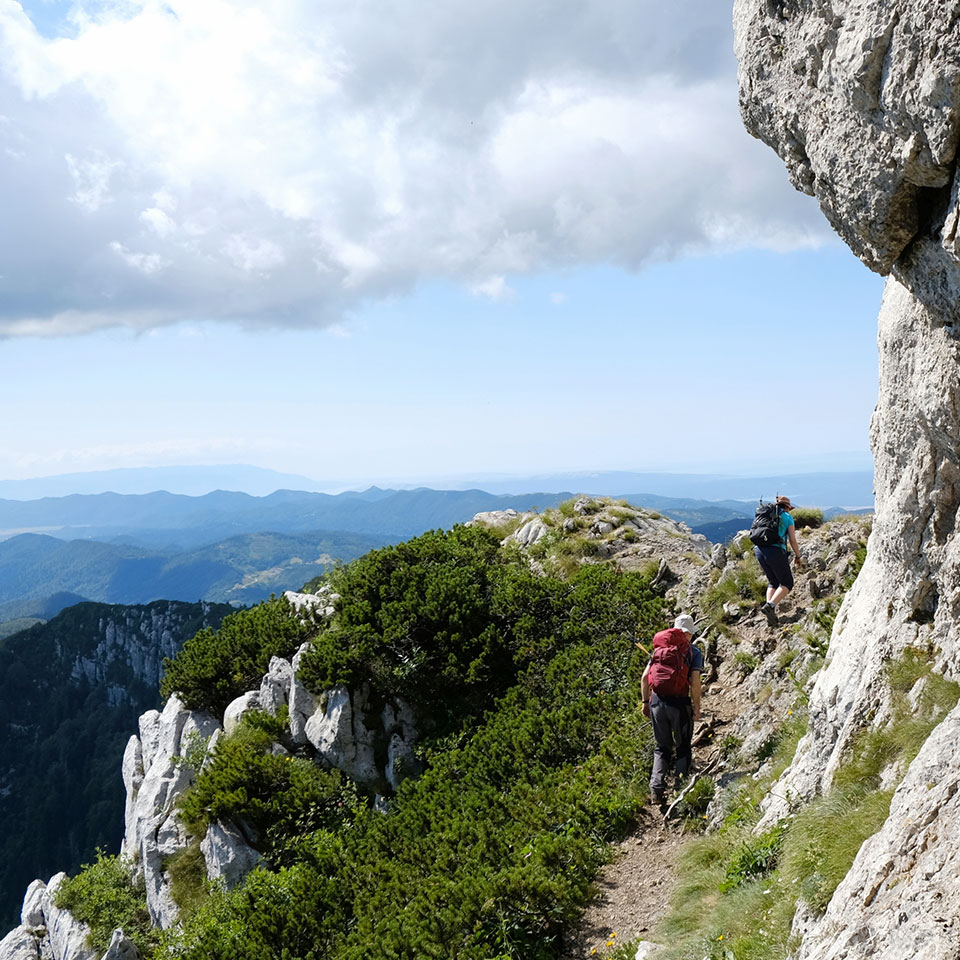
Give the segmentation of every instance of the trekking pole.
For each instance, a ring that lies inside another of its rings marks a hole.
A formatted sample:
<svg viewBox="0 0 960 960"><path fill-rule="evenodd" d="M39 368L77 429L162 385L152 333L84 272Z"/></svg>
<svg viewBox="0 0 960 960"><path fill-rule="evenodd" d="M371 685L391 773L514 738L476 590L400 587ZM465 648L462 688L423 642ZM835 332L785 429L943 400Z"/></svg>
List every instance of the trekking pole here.
<svg viewBox="0 0 960 960"><path fill-rule="evenodd" d="M664 821L666 822L675 808L693 788L699 778L703 776L715 767L722 759L722 754L718 751L708 765L694 775L689 783L672 802L664 814Z"/></svg>

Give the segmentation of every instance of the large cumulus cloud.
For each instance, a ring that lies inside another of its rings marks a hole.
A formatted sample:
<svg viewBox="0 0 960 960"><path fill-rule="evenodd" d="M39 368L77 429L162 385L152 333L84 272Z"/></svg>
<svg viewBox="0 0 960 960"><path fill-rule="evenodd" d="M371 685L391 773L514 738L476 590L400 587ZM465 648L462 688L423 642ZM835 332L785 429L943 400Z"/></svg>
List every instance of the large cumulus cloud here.
<svg viewBox="0 0 960 960"><path fill-rule="evenodd" d="M401 292L426 277L450 277L479 292L503 290L510 275L583 263L612 262L636 268L649 259L747 244L787 247L816 242L823 230L811 204L792 194L776 160L739 129L727 5L699 0L500 0L414 4L374 0L142 0L78 1L58 36L42 36L16 0L0 0L0 198L7 221L0 235L0 335L55 335L117 325L145 328L184 319L225 319L247 324L313 325L333 323L363 299Z"/></svg>

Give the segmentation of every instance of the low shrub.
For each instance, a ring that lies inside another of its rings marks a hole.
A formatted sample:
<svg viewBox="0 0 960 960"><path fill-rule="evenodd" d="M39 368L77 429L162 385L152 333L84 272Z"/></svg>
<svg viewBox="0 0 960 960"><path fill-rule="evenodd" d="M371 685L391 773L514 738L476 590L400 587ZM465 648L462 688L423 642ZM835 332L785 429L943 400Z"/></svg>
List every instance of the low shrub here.
<svg viewBox="0 0 960 960"><path fill-rule="evenodd" d="M797 529L809 528L814 529L819 528L823 523L823 511L817 508L809 508L802 507L795 508L790 512L793 518Z"/></svg>
<svg viewBox="0 0 960 960"><path fill-rule="evenodd" d="M150 956L157 941L158 931L151 927L142 876L134 882L132 866L117 856L109 856L99 849L94 863L84 865L77 876L65 879L58 888L55 898L56 905L71 912L76 919L89 925L91 932L89 938L90 945L98 956L107 951L113 930L120 927L137 946L143 956Z"/></svg>
<svg viewBox="0 0 960 960"><path fill-rule="evenodd" d="M268 600L250 609L239 611L226 617L218 630L203 629L186 642L177 657L164 660L164 673L160 689L164 699L176 692L189 708L222 715L227 705L246 690L258 687L272 656L290 659L302 643L317 632L317 627L281 597Z"/></svg>

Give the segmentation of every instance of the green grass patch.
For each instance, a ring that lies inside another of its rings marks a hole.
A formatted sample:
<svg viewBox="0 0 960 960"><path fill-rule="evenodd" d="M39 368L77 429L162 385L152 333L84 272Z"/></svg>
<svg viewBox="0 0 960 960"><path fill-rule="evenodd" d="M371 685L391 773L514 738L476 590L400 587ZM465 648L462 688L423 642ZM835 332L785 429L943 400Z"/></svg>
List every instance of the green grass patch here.
<svg viewBox="0 0 960 960"><path fill-rule="evenodd" d="M702 605L705 612L716 625L723 621L723 604L730 602L741 602L762 603L766 595L767 582L754 555L750 552L742 555L736 562L729 564L719 578L704 594Z"/></svg>
<svg viewBox="0 0 960 960"><path fill-rule="evenodd" d="M895 784L880 790L881 775L893 765L902 774L935 726L958 701L960 686L932 672L928 652L910 650L887 666L886 679L893 697L892 719L881 729L866 728L854 743L849 760L838 770L829 793L806 804L793 816L758 836L751 831L759 816L759 802L784 771L806 726L801 710L787 720L767 746L771 763L763 783L745 782L729 804L724 822L718 832L691 842L680 864L680 884L672 909L654 939L668 945L658 957L673 960L785 960L797 946L790 941L790 929L798 900L802 898L813 911L822 913L854 861L864 841L877 832L887 818Z"/></svg>

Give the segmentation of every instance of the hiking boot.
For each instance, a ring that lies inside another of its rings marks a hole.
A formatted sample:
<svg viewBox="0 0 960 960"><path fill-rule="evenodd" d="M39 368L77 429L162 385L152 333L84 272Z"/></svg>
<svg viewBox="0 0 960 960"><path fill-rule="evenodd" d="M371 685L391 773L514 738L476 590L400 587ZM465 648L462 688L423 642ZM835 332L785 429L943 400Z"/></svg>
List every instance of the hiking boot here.
<svg viewBox="0 0 960 960"><path fill-rule="evenodd" d="M772 627L777 626L779 622L775 606L769 602L765 602L760 608L768 623Z"/></svg>
<svg viewBox="0 0 960 960"><path fill-rule="evenodd" d="M665 803L665 788L651 788L651 792L650 795L652 804L662 807Z"/></svg>

